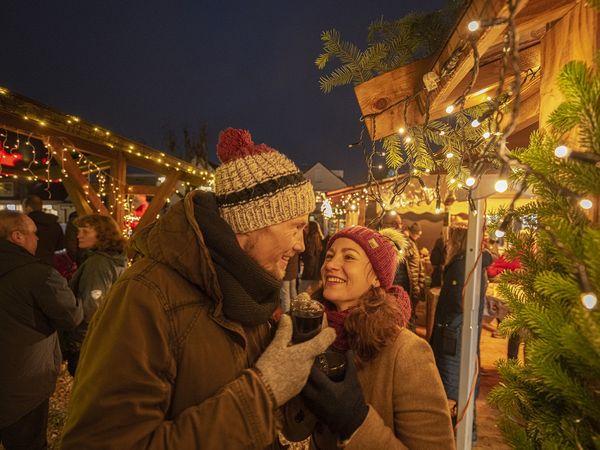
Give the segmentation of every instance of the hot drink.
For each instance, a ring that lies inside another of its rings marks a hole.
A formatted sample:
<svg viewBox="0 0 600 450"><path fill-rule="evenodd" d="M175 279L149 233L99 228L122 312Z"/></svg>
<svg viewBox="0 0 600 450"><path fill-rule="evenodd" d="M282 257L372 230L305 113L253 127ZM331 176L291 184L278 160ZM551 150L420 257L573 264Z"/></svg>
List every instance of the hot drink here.
<svg viewBox="0 0 600 450"><path fill-rule="evenodd" d="M292 340L294 343L298 343L306 341L317 335L320 331L322 326L322 320L323 312L297 311L292 311L291 315L293 323L293 335Z"/></svg>
<svg viewBox="0 0 600 450"><path fill-rule="evenodd" d="M336 382L344 380L346 365L346 358L344 354L335 350L329 349L324 353L317 356L317 365L321 371L325 373L331 380Z"/></svg>
<svg viewBox="0 0 600 450"><path fill-rule="evenodd" d="M292 343L298 343L306 341L317 335L321 331L324 310L322 304L309 298L306 294L301 294L298 298L292 301L291 308L291 314L293 326L293 330Z"/></svg>

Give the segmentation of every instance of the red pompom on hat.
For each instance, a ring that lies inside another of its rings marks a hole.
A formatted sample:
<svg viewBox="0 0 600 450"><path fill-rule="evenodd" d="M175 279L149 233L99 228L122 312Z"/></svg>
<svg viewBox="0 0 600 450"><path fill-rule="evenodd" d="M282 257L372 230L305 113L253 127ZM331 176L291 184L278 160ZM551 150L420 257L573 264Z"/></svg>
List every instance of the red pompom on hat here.
<svg viewBox="0 0 600 450"><path fill-rule="evenodd" d="M220 133L217 148L217 154L222 164L215 170L215 194L221 217L229 224L235 233L246 233L310 214L315 209L315 198L312 186L295 164L278 151L264 144L255 144L248 130L228 128Z"/></svg>

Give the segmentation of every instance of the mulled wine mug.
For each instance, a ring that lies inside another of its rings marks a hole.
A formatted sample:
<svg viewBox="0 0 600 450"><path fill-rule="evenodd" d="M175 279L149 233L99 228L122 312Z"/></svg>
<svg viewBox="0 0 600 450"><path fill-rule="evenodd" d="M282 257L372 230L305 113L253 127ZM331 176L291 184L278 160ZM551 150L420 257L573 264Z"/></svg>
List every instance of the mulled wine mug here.
<svg viewBox="0 0 600 450"><path fill-rule="evenodd" d="M306 293L302 293L297 298L292 300L290 310L293 326L292 344L304 342L316 336L321 330L323 321L324 309L323 305L319 302L311 299Z"/></svg>

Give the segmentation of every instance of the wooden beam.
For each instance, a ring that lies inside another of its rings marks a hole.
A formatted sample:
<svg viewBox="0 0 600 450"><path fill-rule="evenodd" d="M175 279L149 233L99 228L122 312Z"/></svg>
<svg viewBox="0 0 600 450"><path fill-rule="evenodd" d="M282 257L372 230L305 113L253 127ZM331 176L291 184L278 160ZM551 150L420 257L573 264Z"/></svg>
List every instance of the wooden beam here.
<svg viewBox="0 0 600 450"><path fill-rule="evenodd" d="M120 152L117 148L110 148L107 144L103 145L96 142L77 135L75 130L71 133L45 126L34 120L26 120L22 116L5 111L0 108L0 127L16 133L24 134L43 141L50 137L63 139L63 146L72 147L83 153L96 156L111 161L119 154L125 154L129 165L163 175L174 169L182 172L181 180L190 182L195 186L205 185L204 177L200 175L201 169L193 168L186 162L181 161L168 155L163 156L159 151L139 148L129 149ZM197 170L196 175L188 170ZM166 162L171 166L165 166Z"/></svg>
<svg viewBox="0 0 600 450"><path fill-rule="evenodd" d="M145 213L140 220L134 232L136 232L146 226L155 221L157 217L167 200L174 191L181 176L181 171L173 171L167 175L165 180L159 187L157 192Z"/></svg>
<svg viewBox="0 0 600 450"><path fill-rule="evenodd" d="M91 207L85 198L83 194L79 190L75 184L68 178L63 180L63 184L67 192L72 203L75 207L77 214L81 216L94 213Z"/></svg>
<svg viewBox="0 0 600 450"><path fill-rule="evenodd" d="M433 66L432 71L443 77L444 66L452 57L454 51L463 45L467 46L460 56L456 65L451 74L441 80L441 84L434 95L433 103L440 104L448 101L452 92L463 80L471 70L473 66L473 52L467 43L471 37L471 33L466 26L473 21L491 21L499 17L506 17L509 13L507 0L474 0L458 23L447 44L442 51ZM505 30L506 24L484 28L476 38L476 45L479 55L483 55L492 46ZM517 5L517 14L527 5L528 0L520 0Z"/></svg>
<svg viewBox="0 0 600 450"><path fill-rule="evenodd" d="M135 194L142 194L152 196L158 195L157 194L159 187L160 186L144 185L129 185L127 188L127 193L132 195Z"/></svg>
<svg viewBox="0 0 600 450"><path fill-rule="evenodd" d="M115 186L115 194L111 190L109 193L109 198L110 206L113 217L121 229L123 228L125 215L124 202L126 201L127 187L126 179L127 175L127 161L125 155L120 152L112 162L111 169L111 175L113 178L113 183Z"/></svg>
<svg viewBox="0 0 600 450"><path fill-rule="evenodd" d="M75 188L85 197L89 200L93 208L100 214L105 215L109 215L105 206L98 195L85 177L84 177L76 163L71 156L69 150L64 147L62 141L55 138L50 138L48 141L53 153L56 152L55 157L59 157L58 161L62 161L62 163L67 175Z"/></svg>

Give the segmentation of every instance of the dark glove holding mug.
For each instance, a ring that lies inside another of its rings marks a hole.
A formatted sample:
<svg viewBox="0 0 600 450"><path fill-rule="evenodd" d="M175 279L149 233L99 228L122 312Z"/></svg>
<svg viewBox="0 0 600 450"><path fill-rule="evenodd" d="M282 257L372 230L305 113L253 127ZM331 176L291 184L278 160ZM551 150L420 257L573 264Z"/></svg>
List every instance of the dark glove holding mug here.
<svg viewBox="0 0 600 450"><path fill-rule="evenodd" d="M317 417L320 421L328 426L331 431L337 434L340 440L348 439L358 428L366 418L368 410L357 375L357 371L354 361L353 351L348 350L346 354L347 363L345 376L343 380L338 382L331 381L317 366L313 365L308 381L301 394L307 406Z"/></svg>

